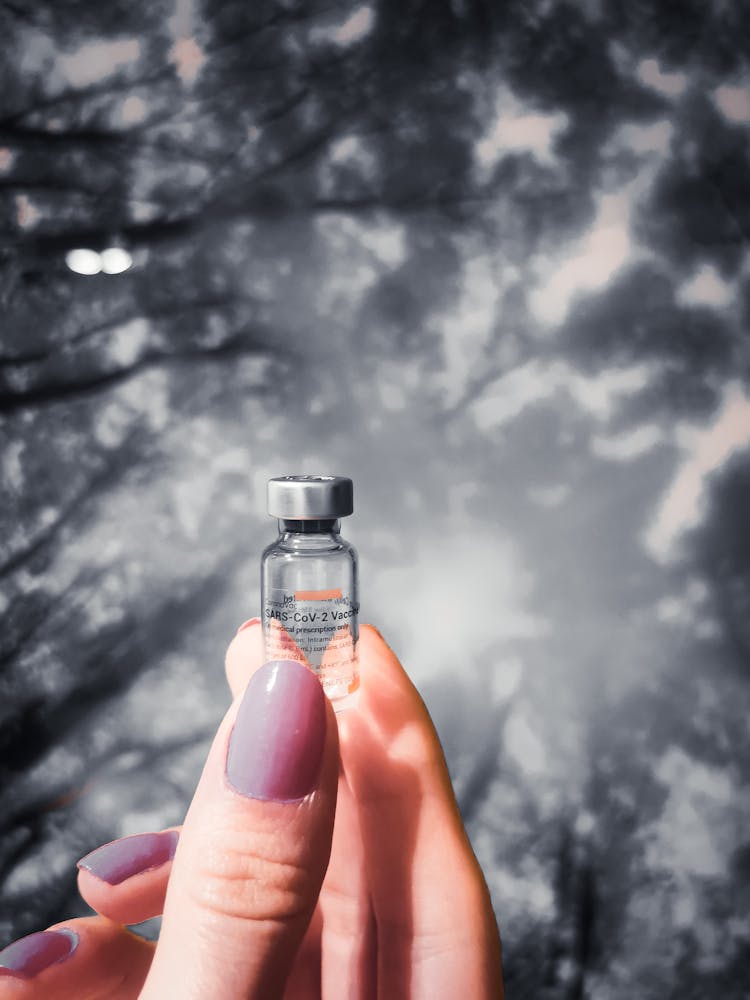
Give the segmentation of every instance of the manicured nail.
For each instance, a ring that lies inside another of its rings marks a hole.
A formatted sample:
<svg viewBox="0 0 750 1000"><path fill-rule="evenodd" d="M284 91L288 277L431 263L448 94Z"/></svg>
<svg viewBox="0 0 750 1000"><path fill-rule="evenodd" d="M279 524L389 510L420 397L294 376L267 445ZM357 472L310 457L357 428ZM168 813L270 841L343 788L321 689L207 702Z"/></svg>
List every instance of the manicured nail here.
<svg viewBox="0 0 750 1000"><path fill-rule="evenodd" d="M78 944L78 933L65 929L33 933L13 942L0 952L0 976L5 974L23 978L31 978L52 965L63 961L73 954Z"/></svg>
<svg viewBox="0 0 750 1000"><path fill-rule="evenodd" d="M173 858L179 838L179 831L171 830L162 832L138 834L122 838L106 844L96 849L77 862L78 867L87 870L97 877L112 885L117 885L134 875L158 867Z"/></svg>
<svg viewBox="0 0 750 1000"><path fill-rule="evenodd" d="M264 800L291 801L300 799L310 793L316 785L321 763L326 733L326 716L325 695L318 679L307 667L293 660L276 660L265 664L253 675L244 694L230 739L226 767L228 783L241 794Z"/></svg>
<svg viewBox="0 0 750 1000"><path fill-rule="evenodd" d="M238 628L237 633L238 633L252 626L260 623L261 619L257 616L246 621Z"/></svg>

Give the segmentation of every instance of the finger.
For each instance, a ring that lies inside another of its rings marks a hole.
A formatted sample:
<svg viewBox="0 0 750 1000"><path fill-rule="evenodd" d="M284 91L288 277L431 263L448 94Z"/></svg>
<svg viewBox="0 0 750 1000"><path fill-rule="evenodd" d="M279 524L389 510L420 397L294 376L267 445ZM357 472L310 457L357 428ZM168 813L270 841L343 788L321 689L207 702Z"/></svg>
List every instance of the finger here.
<svg viewBox="0 0 750 1000"><path fill-rule="evenodd" d="M365 856L359 819L359 811L347 776L349 747L339 741L342 761L331 859L321 895L320 905L323 916L323 931L321 939L321 971L322 993L328 1000L347 1000L350 996L361 1000L374 1000L376 993L376 933L365 863ZM321 668L325 681L333 690L353 692L359 689L358 653L350 625L338 629L323 657ZM356 696L346 702L350 710L338 716L340 720L356 712L360 698ZM349 666L353 662L358 666L352 679Z"/></svg>
<svg viewBox="0 0 750 1000"><path fill-rule="evenodd" d="M136 1000L146 977L154 952L153 944L102 917L89 917L69 920L15 942L0 952L0 1000Z"/></svg>
<svg viewBox="0 0 750 1000"><path fill-rule="evenodd" d="M366 875L358 810L346 777L346 755L350 752L351 740L346 745L341 741L342 770L340 775L331 856L320 897L323 948L320 992L328 1000L356 997L360 1000L370 1000L374 996L376 951L375 928ZM237 633L227 651L225 663L228 681L234 693L242 690L263 660L262 631L257 619Z"/></svg>
<svg viewBox="0 0 750 1000"><path fill-rule="evenodd" d="M158 833L139 834L119 839L99 847L79 861L78 888L82 897L95 911L120 924L136 924L162 914L171 865L180 829L175 827ZM226 660L227 678L234 697L244 690L253 674L262 664L262 634L259 618L244 623L237 632L236 641L230 645Z"/></svg>
<svg viewBox="0 0 750 1000"><path fill-rule="evenodd" d="M172 828L158 833L145 833L123 838L101 846L79 861L78 889L81 895L95 911L120 924L135 924L162 914L179 828ZM226 660L227 679L235 697L244 690L253 674L263 663L261 620L255 617L242 625L229 649Z"/></svg>
<svg viewBox="0 0 750 1000"><path fill-rule="evenodd" d="M299 662L285 661L268 664L256 671L241 698L236 700L220 726L187 816L173 862L158 947L142 996L144 1000L175 996L188 1000L194 997L259 998L280 995L315 906L328 861L334 817L339 760L336 719L316 677Z"/></svg>
<svg viewBox="0 0 750 1000"><path fill-rule="evenodd" d="M260 619L253 619L240 628L228 647L225 658L225 671L230 688L235 698L245 690L254 672L261 667L264 661L263 648L263 636Z"/></svg>
<svg viewBox="0 0 750 1000"><path fill-rule="evenodd" d="M321 951L320 946L322 926L322 915L318 905L314 912L291 970L284 995L284 1000L321 1000Z"/></svg>
<svg viewBox="0 0 750 1000"><path fill-rule="evenodd" d="M94 850L79 861L78 887L81 895L94 910L119 924L136 924L161 914L173 858L179 837L179 829L173 828L159 832L138 834L118 839Z"/></svg>
<svg viewBox="0 0 750 1000"><path fill-rule="evenodd" d="M376 993L377 952L376 930L369 889L358 809L345 773L346 765L345 761L340 779L331 859L321 893L320 903L323 919L321 942L321 994L328 1000L348 1000L351 996L361 1000L374 1000ZM345 750L341 743L342 762Z"/></svg>
<svg viewBox="0 0 750 1000"><path fill-rule="evenodd" d="M272 617L266 628L264 641L267 655L274 659L293 659L310 666L307 656L280 622Z"/></svg>
<svg viewBox="0 0 750 1000"><path fill-rule="evenodd" d="M440 744L425 705L392 651L373 627L363 626L359 644L361 686L359 710L342 715L340 722L342 758L358 807L368 880L378 929L378 997L389 998L407 993L414 998L467 995L478 1000L498 997L501 986L499 938L487 887L465 832Z"/></svg>

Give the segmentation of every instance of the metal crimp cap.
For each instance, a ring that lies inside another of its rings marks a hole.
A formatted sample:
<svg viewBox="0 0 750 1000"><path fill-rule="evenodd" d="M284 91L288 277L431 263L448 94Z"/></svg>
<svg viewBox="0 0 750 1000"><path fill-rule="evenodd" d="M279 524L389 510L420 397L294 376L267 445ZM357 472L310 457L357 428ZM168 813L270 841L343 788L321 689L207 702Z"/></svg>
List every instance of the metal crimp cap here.
<svg viewBox="0 0 750 1000"><path fill-rule="evenodd" d="M269 480L267 490L267 501L268 513L275 518L290 520L321 520L336 519L353 514L353 483L349 477L296 475L273 478Z"/></svg>

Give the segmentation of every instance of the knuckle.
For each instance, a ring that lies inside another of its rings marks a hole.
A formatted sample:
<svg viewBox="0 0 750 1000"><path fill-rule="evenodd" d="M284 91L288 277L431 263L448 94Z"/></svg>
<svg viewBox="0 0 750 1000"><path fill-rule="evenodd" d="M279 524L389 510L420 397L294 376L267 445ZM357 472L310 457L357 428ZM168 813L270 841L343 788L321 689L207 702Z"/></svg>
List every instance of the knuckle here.
<svg viewBox="0 0 750 1000"><path fill-rule="evenodd" d="M202 910L218 917L261 923L287 924L308 913L314 903L314 888L309 870L286 852L270 836L259 841L256 836L250 846L247 832L242 836L222 836L196 853L196 860L188 882L188 889L194 903Z"/></svg>

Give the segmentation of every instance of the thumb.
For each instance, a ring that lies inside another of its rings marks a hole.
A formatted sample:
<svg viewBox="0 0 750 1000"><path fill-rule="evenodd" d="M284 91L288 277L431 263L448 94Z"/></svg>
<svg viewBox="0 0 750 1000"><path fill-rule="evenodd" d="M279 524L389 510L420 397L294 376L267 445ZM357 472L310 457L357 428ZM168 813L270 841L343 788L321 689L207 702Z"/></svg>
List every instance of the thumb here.
<svg viewBox="0 0 750 1000"><path fill-rule="evenodd" d="M219 997L223 1000L253 1000L280 996L317 901L330 853L339 766L337 726L333 710L313 672L298 662L282 660L266 664L253 675L242 697L236 700L220 726L184 824L174 861L166 898L160 939L140 1000Z"/></svg>

